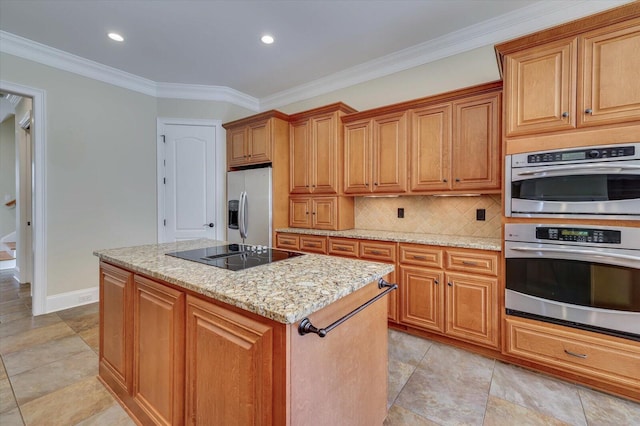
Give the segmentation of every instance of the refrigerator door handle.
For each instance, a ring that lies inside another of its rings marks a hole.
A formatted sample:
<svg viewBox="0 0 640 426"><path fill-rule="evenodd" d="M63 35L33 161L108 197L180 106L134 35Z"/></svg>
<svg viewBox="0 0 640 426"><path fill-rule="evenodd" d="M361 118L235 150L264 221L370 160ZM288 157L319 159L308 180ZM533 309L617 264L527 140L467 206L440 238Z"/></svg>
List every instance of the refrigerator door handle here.
<svg viewBox="0 0 640 426"><path fill-rule="evenodd" d="M247 195L245 191L242 191L240 195L239 218L238 222L239 224L239 229L241 238L244 239L247 237L247 220L246 216L247 200Z"/></svg>

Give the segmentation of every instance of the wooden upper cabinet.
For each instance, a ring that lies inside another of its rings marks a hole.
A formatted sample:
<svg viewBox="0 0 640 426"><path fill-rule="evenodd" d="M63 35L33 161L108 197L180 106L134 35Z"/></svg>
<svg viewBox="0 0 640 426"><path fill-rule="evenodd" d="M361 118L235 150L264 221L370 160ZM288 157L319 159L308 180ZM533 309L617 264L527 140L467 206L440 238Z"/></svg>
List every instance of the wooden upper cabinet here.
<svg viewBox="0 0 640 426"><path fill-rule="evenodd" d="M227 131L227 167L231 169L272 162L274 158L274 151L279 149L276 144L288 147L289 116L274 110L252 116L222 125ZM288 152L282 158L289 164ZM282 153L277 155L278 159ZM287 178L289 173L287 169Z"/></svg>
<svg viewBox="0 0 640 426"><path fill-rule="evenodd" d="M497 45L498 56L502 55L505 97L506 136L510 137L568 130L582 127L607 125L640 120L640 90L638 70L640 66L640 7L633 3L623 8L617 9Z"/></svg>
<svg viewBox="0 0 640 426"><path fill-rule="evenodd" d="M344 165L345 183L344 192L347 194L357 194L370 192L370 185L372 164L370 159L371 143L371 124L370 120L363 120L345 124L345 146Z"/></svg>
<svg viewBox="0 0 640 426"><path fill-rule="evenodd" d="M640 118L640 18L616 25L610 26L589 32L579 37L581 68L580 89L578 93L578 104L581 112L578 116L578 125L587 126L609 124L637 120Z"/></svg>
<svg viewBox="0 0 640 426"><path fill-rule="evenodd" d="M504 78L506 129L507 137L548 131L572 129L576 124L576 108L575 99L576 93L577 37L545 45L533 47L506 56Z"/></svg>
<svg viewBox="0 0 640 426"><path fill-rule="evenodd" d="M451 124L452 117L451 104L445 104L416 109L411 112L411 125L412 135L410 145L410 156L411 166L410 191L422 191L445 190L449 188L450 172Z"/></svg>
<svg viewBox="0 0 640 426"><path fill-rule="evenodd" d="M373 119L373 147L372 151L373 157L372 192L389 193L406 192L407 180L407 159L406 155L407 143L407 112L399 114L393 114Z"/></svg>
<svg viewBox="0 0 640 426"><path fill-rule="evenodd" d="M451 189L456 190L497 189L501 187L500 170L501 161L500 154L500 137L501 133L500 120L501 93L495 92L489 94L481 95L453 103L453 115L452 174Z"/></svg>
<svg viewBox="0 0 640 426"><path fill-rule="evenodd" d="M340 117L346 113L356 111L341 102L304 112L291 116L290 133L290 157L291 161L290 194L339 194L342 189L341 181L342 167L343 133Z"/></svg>
<svg viewBox="0 0 640 426"><path fill-rule="evenodd" d="M345 194L388 193L399 193L406 192L407 172L406 164L407 160L407 112L402 112L375 117L371 119L355 121L345 124Z"/></svg>

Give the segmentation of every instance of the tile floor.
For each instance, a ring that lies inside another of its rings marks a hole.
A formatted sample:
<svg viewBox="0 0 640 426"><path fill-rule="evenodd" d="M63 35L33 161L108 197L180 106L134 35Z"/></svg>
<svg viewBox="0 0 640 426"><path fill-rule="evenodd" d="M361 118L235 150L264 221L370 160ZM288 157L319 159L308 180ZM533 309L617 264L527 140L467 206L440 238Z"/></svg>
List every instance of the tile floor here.
<svg viewBox="0 0 640 426"><path fill-rule="evenodd" d="M389 415L385 422L386 426L413 425L640 425L640 405L454 348L398 332L389 331ZM11 272L0 270L0 425L133 425L132 421L97 380L98 320L98 304L92 304L34 318L30 313L29 288L16 285Z"/></svg>

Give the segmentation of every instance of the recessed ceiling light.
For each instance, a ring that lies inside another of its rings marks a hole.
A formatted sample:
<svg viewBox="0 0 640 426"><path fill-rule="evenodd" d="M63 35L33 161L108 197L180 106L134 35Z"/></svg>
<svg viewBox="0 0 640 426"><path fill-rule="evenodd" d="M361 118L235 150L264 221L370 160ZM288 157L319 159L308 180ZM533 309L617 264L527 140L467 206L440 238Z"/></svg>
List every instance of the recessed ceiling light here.
<svg viewBox="0 0 640 426"><path fill-rule="evenodd" d="M117 33L113 32L109 33L108 32L108 37L113 40L119 42L123 42L124 40L123 36Z"/></svg>
<svg viewBox="0 0 640 426"><path fill-rule="evenodd" d="M274 38L270 35L264 35L261 37L261 41L265 44L271 44L274 42Z"/></svg>

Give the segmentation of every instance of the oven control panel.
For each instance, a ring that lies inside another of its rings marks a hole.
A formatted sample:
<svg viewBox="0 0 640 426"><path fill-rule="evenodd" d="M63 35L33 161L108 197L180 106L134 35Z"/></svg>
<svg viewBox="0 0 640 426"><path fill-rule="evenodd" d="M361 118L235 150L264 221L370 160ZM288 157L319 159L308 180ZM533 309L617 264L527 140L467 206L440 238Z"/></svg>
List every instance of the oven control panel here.
<svg viewBox="0 0 640 426"><path fill-rule="evenodd" d="M542 240L565 241L591 243L621 244L621 232L617 230L596 229L584 228L574 228L540 227L536 227L536 238Z"/></svg>
<svg viewBox="0 0 640 426"><path fill-rule="evenodd" d="M614 147L601 147L584 149L548 152L540 152L527 155L527 164L533 164L559 162L566 162L586 160L601 160L614 159L624 157L635 156L635 146L616 146Z"/></svg>

